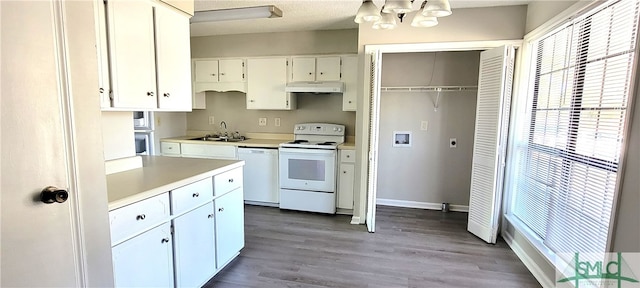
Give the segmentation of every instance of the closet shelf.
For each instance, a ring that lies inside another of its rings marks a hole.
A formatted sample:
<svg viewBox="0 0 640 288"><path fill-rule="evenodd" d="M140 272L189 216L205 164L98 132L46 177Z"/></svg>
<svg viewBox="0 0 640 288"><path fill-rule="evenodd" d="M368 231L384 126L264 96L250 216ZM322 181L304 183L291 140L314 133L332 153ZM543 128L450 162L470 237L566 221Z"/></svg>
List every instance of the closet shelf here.
<svg viewBox="0 0 640 288"><path fill-rule="evenodd" d="M405 87L381 87L381 92L438 92L434 100L432 96L432 98L434 109L437 113L441 96L441 92L467 91L476 91L478 87L476 86L407 86Z"/></svg>

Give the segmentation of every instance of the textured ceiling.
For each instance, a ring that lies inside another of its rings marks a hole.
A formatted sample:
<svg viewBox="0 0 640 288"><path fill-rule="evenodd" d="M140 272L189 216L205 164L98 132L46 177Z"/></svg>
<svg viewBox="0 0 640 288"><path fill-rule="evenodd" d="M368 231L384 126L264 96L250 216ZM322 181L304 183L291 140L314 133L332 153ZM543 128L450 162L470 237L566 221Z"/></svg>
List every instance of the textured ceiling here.
<svg viewBox="0 0 640 288"><path fill-rule="evenodd" d="M258 6L273 5L281 9L283 14L283 18L255 19L198 23L191 24L191 36L201 36L234 34L280 32L319 30L355 29L359 26L353 21L355 15L362 1L358 0L300 0L296 1L288 0L235 0L231 1L211 0L195 0L195 10L199 11ZM449 0L455 13L455 8L485 7L528 4L530 0L503 0L493 1L477 0L473 1ZM416 0L413 5L415 10L420 7L421 1ZM384 0L374 0L375 4L380 8Z"/></svg>

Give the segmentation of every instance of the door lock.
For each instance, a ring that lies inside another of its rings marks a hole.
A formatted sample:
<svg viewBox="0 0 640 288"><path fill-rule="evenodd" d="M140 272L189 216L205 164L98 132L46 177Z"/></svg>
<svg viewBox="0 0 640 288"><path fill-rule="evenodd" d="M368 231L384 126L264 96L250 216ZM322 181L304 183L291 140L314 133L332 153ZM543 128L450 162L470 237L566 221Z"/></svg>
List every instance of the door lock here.
<svg viewBox="0 0 640 288"><path fill-rule="evenodd" d="M45 203L49 204L57 202L58 203L63 203L67 200L69 196L67 191L63 189L59 189L56 187L52 186L48 186L43 189L40 194L40 200Z"/></svg>

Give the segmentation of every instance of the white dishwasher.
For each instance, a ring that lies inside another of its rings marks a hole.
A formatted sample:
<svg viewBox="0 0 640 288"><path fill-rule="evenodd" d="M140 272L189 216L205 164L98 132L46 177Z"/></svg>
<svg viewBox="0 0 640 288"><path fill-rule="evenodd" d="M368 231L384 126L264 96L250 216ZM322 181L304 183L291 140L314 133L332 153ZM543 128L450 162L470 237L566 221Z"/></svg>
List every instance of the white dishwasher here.
<svg viewBox="0 0 640 288"><path fill-rule="evenodd" d="M277 207L279 202L278 167L278 148L260 148L238 147L238 158L245 161L244 172L244 201L248 204L271 206Z"/></svg>

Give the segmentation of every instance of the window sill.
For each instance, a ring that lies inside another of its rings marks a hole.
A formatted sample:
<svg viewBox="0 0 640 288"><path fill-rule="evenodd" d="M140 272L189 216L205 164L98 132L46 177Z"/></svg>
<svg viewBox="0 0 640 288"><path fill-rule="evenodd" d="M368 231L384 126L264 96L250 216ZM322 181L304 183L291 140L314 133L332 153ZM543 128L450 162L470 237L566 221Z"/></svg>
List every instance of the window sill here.
<svg viewBox="0 0 640 288"><path fill-rule="evenodd" d="M515 216L506 212L504 215L505 218L514 229L524 236L524 237L529 243L532 246L540 253L549 264L555 267L555 263L556 255L553 251L544 245L543 240L529 228L519 219Z"/></svg>

